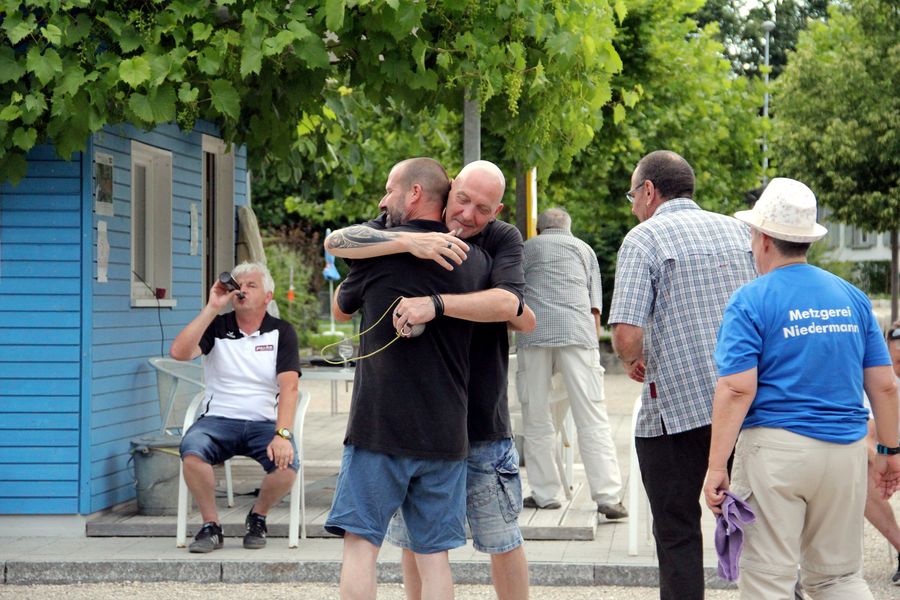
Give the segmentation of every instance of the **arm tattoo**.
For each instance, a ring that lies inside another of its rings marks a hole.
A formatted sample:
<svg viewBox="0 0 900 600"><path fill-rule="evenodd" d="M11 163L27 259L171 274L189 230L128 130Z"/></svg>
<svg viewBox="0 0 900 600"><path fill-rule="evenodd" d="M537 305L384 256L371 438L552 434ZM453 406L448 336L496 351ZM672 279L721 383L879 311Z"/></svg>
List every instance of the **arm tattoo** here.
<svg viewBox="0 0 900 600"><path fill-rule="evenodd" d="M331 236L330 244L335 248L357 248L385 242L392 240L396 238L396 234L383 230L378 230L367 226L359 225L355 225L344 228L333 233Z"/></svg>

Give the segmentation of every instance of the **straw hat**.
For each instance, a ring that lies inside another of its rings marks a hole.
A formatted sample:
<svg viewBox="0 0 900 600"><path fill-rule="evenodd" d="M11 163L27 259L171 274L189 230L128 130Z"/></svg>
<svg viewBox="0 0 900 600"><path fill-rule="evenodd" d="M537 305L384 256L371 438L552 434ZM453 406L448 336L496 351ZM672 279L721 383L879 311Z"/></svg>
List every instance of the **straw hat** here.
<svg viewBox="0 0 900 600"><path fill-rule="evenodd" d="M735 213L735 218L774 238L790 242L807 243L819 240L827 233L827 229L816 223L817 208L816 199L813 193L804 183L788 178L774 178L768 185L752 209Z"/></svg>

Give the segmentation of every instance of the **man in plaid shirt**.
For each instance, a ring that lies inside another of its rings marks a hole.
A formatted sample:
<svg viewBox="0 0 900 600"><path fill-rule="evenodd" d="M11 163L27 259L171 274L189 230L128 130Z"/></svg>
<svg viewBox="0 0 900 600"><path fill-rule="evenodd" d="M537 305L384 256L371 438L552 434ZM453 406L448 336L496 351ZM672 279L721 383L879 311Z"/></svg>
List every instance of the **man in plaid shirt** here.
<svg viewBox="0 0 900 600"><path fill-rule="evenodd" d="M735 219L703 210L692 200L695 174L686 160L672 151L654 151L640 160L632 176L628 196L634 214L641 223L628 233L619 251L609 324L613 327L613 345L630 378L644 383L635 434L642 479L650 502L660 568L660 598L703 599L704 588L700 496L706 471L711 432L711 405L718 374L712 353L725 306L733 291L756 276L747 227Z"/></svg>

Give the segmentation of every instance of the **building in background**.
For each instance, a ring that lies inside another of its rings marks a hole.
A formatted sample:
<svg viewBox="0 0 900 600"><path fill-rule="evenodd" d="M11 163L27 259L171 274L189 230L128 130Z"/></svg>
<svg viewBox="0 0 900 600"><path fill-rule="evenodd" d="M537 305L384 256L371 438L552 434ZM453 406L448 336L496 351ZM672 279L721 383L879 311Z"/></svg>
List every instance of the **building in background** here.
<svg viewBox="0 0 900 600"><path fill-rule="evenodd" d="M187 134L171 124L147 132L127 125L107 127L89 138L85 151L63 161L50 146L35 147L29 154L27 176L16 185L0 183L0 472L0 529L30 520L53 524L54 535L83 534L86 516L135 497L129 440L160 429L160 413L155 374L147 359L167 353L172 339L200 310L216 275L235 264L236 208L249 202L246 154L242 147L227 149L213 125L199 122L195 130Z"/></svg>

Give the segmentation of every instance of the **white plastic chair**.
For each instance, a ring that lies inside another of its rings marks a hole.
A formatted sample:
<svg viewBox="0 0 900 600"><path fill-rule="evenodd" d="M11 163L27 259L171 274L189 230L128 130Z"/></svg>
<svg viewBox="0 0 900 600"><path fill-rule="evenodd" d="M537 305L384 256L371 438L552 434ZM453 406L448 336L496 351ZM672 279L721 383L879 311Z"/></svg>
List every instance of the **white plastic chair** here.
<svg viewBox="0 0 900 600"><path fill-rule="evenodd" d="M202 365L194 362L182 361L164 357L151 357L148 361L156 371L160 405L161 423L160 434L182 435L185 430L182 426L185 420L186 411L198 392L202 394L205 388ZM226 483L227 506L234 507L233 481L231 461L227 460L223 465Z"/></svg>
<svg viewBox="0 0 900 600"><path fill-rule="evenodd" d="M305 417L310 401L310 394L306 391L301 391L298 396L298 403L292 431L297 448L299 464L298 473L290 493L290 509L288 538L289 548L296 548L299 542L298 533L301 538L306 539L305 514L305 496L303 442L303 430ZM176 547L185 547L186 541L188 507L190 503L190 493L184 478L183 463L180 467L180 473L176 529ZM185 414L183 428L184 432L194 423L199 408L204 396L202 392L194 397ZM230 498L229 506L233 506L233 502ZM232 491L229 483L229 497Z"/></svg>
<svg viewBox="0 0 900 600"><path fill-rule="evenodd" d="M200 364L163 357L153 357L147 360L151 366L156 370L161 419L160 434L180 434L184 416L184 411L196 394L204 389L203 376L203 368Z"/></svg>
<svg viewBox="0 0 900 600"><path fill-rule="evenodd" d="M638 552L638 535L640 516L643 509L647 516L645 535L645 540L648 544L652 538L652 514L650 510L649 503L641 481L640 468L636 452L635 435L637 420L642 404L641 396L638 396L634 404L631 427L629 487L629 506L631 510L628 522L628 556L636 556Z"/></svg>

